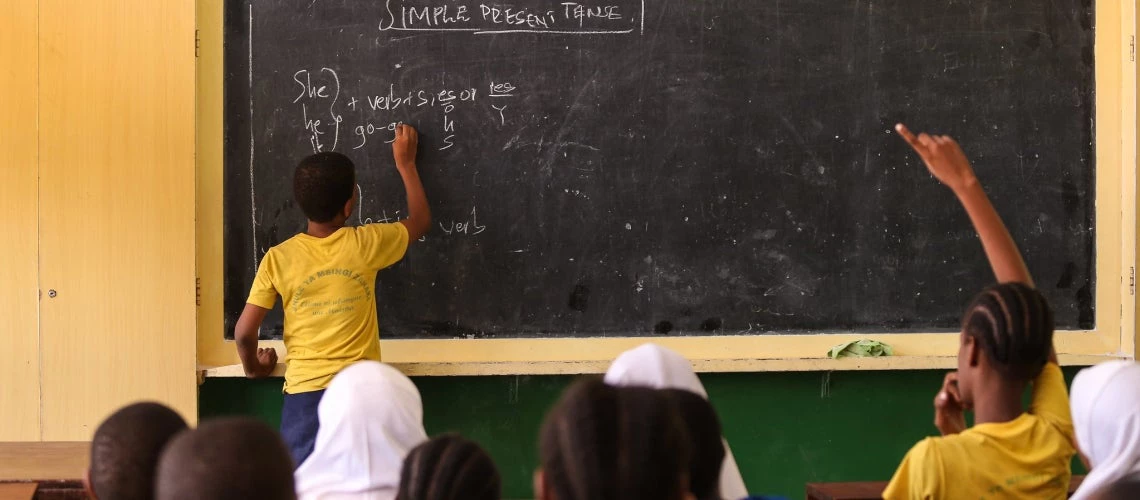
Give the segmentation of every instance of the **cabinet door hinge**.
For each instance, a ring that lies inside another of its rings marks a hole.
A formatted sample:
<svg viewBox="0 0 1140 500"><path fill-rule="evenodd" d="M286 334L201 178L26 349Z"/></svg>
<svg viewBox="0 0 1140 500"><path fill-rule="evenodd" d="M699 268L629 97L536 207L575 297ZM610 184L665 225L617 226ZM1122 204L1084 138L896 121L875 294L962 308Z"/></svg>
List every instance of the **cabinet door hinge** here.
<svg viewBox="0 0 1140 500"><path fill-rule="evenodd" d="M195 277L195 298L196 306L201 306L201 281L200 277Z"/></svg>
<svg viewBox="0 0 1140 500"><path fill-rule="evenodd" d="M1135 296L1136 280L1136 274L1134 266L1130 266L1129 288L1130 296Z"/></svg>
<svg viewBox="0 0 1140 500"><path fill-rule="evenodd" d="M196 29L194 36L194 54L195 58L198 58L200 53L200 39L199 35L201 30Z"/></svg>

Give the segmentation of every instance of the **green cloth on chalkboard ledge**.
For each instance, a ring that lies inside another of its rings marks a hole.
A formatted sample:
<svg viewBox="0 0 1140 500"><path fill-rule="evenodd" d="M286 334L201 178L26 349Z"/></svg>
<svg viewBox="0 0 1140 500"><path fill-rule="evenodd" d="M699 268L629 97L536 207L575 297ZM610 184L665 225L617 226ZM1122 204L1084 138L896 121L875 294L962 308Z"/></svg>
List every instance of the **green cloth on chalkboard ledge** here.
<svg viewBox="0 0 1140 500"><path fill-rule="evenodd" d="M841 344L834 347L830 350L828 354L830 358L835 359L846 357L872 357L889 356L893 355L893 348L888 344L874 340L862 339Z"/></svg>

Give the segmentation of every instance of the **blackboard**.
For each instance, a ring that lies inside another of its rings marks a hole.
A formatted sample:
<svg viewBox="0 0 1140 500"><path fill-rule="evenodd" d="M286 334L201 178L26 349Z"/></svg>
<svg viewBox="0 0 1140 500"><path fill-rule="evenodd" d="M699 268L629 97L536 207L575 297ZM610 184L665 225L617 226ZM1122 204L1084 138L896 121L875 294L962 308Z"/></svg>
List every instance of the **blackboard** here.
<svg viewBox="0 0 1140 500"><path fill-rule="evenodd" d="M939 185L890 129L898 121L958 137L1055 310L1058 328L1092 328L1094 315L1094 154L1093 7L1090 1L718 0L607 0L603 3L538 0L227 0L225 14L225 276L227 336L243 305L259 259L269 247L304 229L305 219L292 202L291 175L297 160L320 149L346 152L356 163L362 199L352 224L398 219L406 203L390 154L391 124L408 121L422 133L419 167L434 213L434 229L398 265L381 272L376 287L383 338L522 337L799 333L826 331L908 332L956 329L963 305L993 278L968 220L949 191ZM261 330L264 337L280 337L283 317L274 312Z"/></svg>

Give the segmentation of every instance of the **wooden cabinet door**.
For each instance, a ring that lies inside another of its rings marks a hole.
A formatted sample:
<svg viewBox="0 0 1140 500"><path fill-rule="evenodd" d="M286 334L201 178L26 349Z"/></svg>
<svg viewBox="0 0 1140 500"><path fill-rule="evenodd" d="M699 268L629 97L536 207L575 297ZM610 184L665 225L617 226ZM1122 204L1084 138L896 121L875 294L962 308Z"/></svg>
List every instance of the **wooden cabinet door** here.
<svg viewBox="0 0 1140 500"><path fill-rule="evenodd" d="M0 376L0 441L39 440L39 341L37 292L38 266L36 254L38 242L37 183L37 103L38 57L37 18L38 0L8 0L0 17L3 21L0 31L0 88L5 110L0 116L0 224L4 240L0 245Z"/></svg>
<svg viewBox="0 0 1140 500"><path fill-rule="evenodd" d="M40 134L40 236L42 436L44 440L87 440L102 419L117 408L137 400L157 400L173 407L193 422L196 412L194 225L194 0L112 0L81 2L70 0L40 0Z"/></svg>

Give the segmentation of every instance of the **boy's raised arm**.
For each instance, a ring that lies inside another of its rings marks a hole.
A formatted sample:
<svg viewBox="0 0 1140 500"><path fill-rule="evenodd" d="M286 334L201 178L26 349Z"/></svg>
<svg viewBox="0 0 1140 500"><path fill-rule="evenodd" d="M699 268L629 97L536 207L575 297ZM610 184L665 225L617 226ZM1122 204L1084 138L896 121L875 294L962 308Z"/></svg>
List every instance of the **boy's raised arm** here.
<svg viewBox="0 0 1140 500"><path fill-rule="evenodd" d="M401 221L409 233L409 243L417 240L426 234L430 228L431 220L430 208L415 164L418 141L418 134L412 126L400 123L395 130L396 135L393 144L393 154L397 168L404 182L408 206L409 217Z"/></svg>
<svg viewBox="0 0 1140 500"><path fill-rule="evenodd" d="M272 348L258 348L258 330L269 310L252 304L247 303L235 326L235 341L242 364L247 377L252 378L262 378L271 375L277 364L277 357L276 350Z"/></svg>

